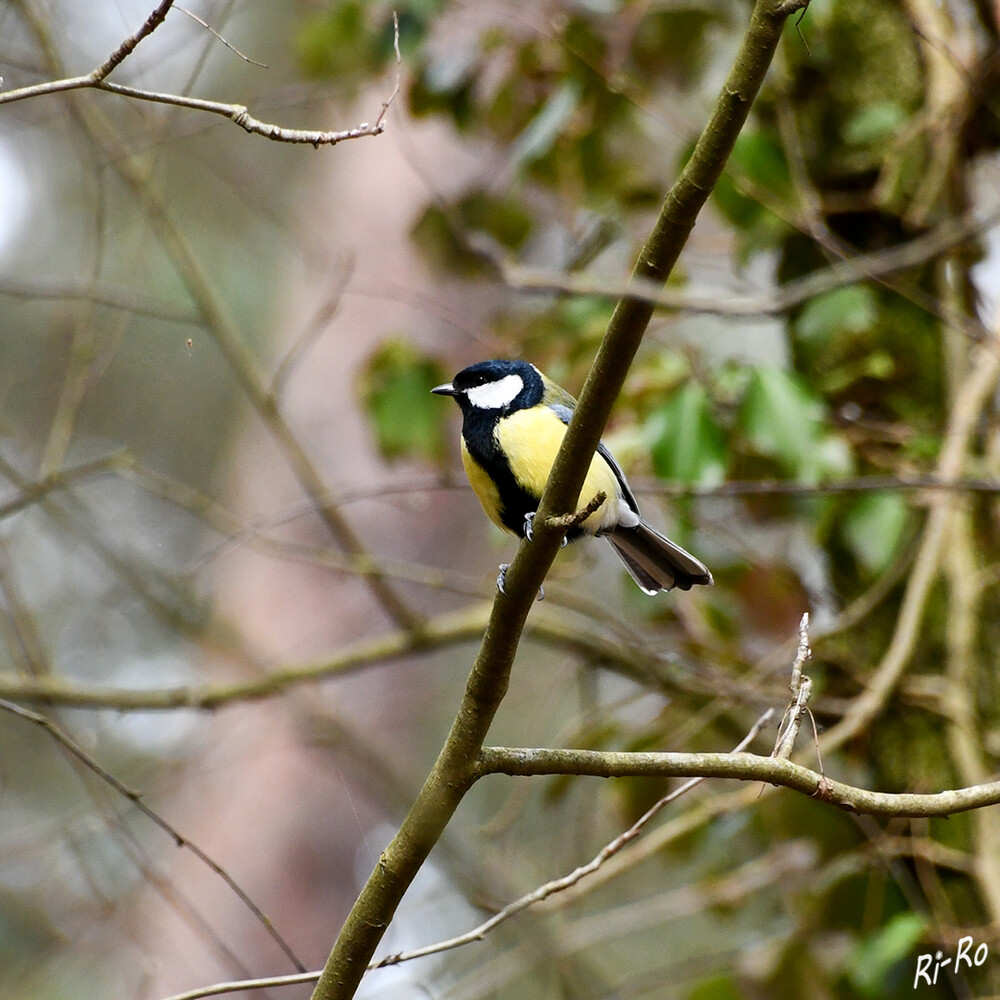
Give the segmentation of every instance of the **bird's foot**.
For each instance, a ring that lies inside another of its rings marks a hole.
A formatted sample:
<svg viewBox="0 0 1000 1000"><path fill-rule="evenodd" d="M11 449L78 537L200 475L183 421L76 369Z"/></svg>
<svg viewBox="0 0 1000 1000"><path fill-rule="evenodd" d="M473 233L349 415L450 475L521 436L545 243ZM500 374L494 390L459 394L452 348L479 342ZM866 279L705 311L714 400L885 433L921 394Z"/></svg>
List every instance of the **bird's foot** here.
<svg viewBox="0 0 1000 1000"><path fill-rule="evenodd" d="M533 522L536 515L536 511L526 513L524 521L524 535L527 540L531 541L533 537ZM568 542L568 538L564 535L559 546L562 548L566 546Z"/></svg>
<svg viewBox="0 0 1000 1000"><path fill-rule="evenodd" d="M498 591L502 594L506 594L505 583L506 573L510 564L500 564L496 583ZM544 600L544 587L540 587L537 598L538 601Z"/></svg>

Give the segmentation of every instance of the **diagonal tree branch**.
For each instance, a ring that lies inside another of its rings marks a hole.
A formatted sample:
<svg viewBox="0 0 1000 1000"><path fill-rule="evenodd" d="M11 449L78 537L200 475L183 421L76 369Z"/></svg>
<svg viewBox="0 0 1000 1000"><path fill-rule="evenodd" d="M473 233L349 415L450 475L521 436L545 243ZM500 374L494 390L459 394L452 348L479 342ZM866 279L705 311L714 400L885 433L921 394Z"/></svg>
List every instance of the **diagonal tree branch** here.
<svg viewBox="0 0 1000 1000"><path fill-rule="evenodd" d="M70 755L125 799L170 837L178 848L186 848L204 865L222 880L252 914L295 967L301 972L305 971L304 966L267 916L228 871L197 845L187 838L144 801L141 793L130 788L101 765L78 743L48 718L0 698L0 710L39 727Z"/></svg>
<svg viewBox="0 0 1000 1000"><path fill-rule="evenodd" d="M538 512L538 526L531 543L522 543L507 574L506 594L498 595L460 707L444 747L395 838L384 851L343 926L313 994L313 1000L346 1000L354 996L374 951L403 896L477 775L479 754L496 711L507 691L512 663L530 607L559 546L564 529L544 522L576 509L585 474L654 308L651 304L628 296L617 306L561 448ZM667 196L656 225L641 252L633 275L663 283L670 273L705 202L718 179L773 58L787 15L806 6L807 0L757 0L735 62L692 156Z"/></svg>

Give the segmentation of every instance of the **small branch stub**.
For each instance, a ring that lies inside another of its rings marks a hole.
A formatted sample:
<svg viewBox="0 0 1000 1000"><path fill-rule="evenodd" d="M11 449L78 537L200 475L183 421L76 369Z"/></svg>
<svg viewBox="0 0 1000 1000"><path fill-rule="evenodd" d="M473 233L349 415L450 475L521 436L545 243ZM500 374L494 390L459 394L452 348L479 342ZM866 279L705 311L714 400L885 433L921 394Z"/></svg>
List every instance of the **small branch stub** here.
<svg viewBox="0 0 1000 1000"><path fill-rule="evenodd" d="M793 698L782 719L772 756L785 759L790 757L794 749L803 718L807 714L812 718L807 705L812 693L812 679L803 673L803 666L812 657L808 633L809 615L807 611L802 616L799 626L799 641L796 656L793 662L789 688ZM820 761L820 769L822 773L822 765Z"/></svg>
<svg viewBox="0 0 1000 1000"><path fill-rule="evenodd" d="M568 531L581 525L600 508L607 498L606 492L600 491L582 508L573 513L550 517L545 521L548 526Z"/></svg>

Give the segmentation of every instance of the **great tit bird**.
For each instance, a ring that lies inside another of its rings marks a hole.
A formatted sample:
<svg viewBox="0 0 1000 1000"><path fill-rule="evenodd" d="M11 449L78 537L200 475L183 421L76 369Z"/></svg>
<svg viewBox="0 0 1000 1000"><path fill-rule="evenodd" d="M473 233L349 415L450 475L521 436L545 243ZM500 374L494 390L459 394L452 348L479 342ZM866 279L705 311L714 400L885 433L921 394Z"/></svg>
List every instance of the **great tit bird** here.
<svg viewBox="0 0 1000 1000"><path fill-rule="evenodd" d="M525 361L489 360L469 366L455 376L452 382L434 387L431 392L454 397L463 414L462 457L467 476L485 512L497 526L520 537L530 536L533 518L576 403L573 397ZM677 587L685 591L696 585L712 585L712 574L700 561L644 522L623 471L602 442L592 461L580 495L587 501L602 491L607 499L580 525L569 530L567 540L572 541L584 534L607 537L641 591L651 595ZM497 585L503 587L503 566Z"/></svg>

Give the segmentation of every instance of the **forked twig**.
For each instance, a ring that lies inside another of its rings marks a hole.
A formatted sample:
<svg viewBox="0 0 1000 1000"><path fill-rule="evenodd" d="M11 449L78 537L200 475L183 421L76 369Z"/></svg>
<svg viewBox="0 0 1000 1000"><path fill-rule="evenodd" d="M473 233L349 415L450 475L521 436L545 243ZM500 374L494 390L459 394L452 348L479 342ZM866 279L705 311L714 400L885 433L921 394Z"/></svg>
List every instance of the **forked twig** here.
<svg viewBox="0 0 1000 1000"><path fill-rule="evenodd" d="M426 947L389 955L368 965L369 971L398 964L418 958L451 950L482 939L499 925L531 906L569 888L597 870L639 835L647 824L664 808L700 784L705 778L693 777L658 800L631 826L606 845L587 863L559 878L547 882L504 907L490 918L468 932ZM770 720L774 710L768 708L731 752L736 753L743 751Z"/></svg>

